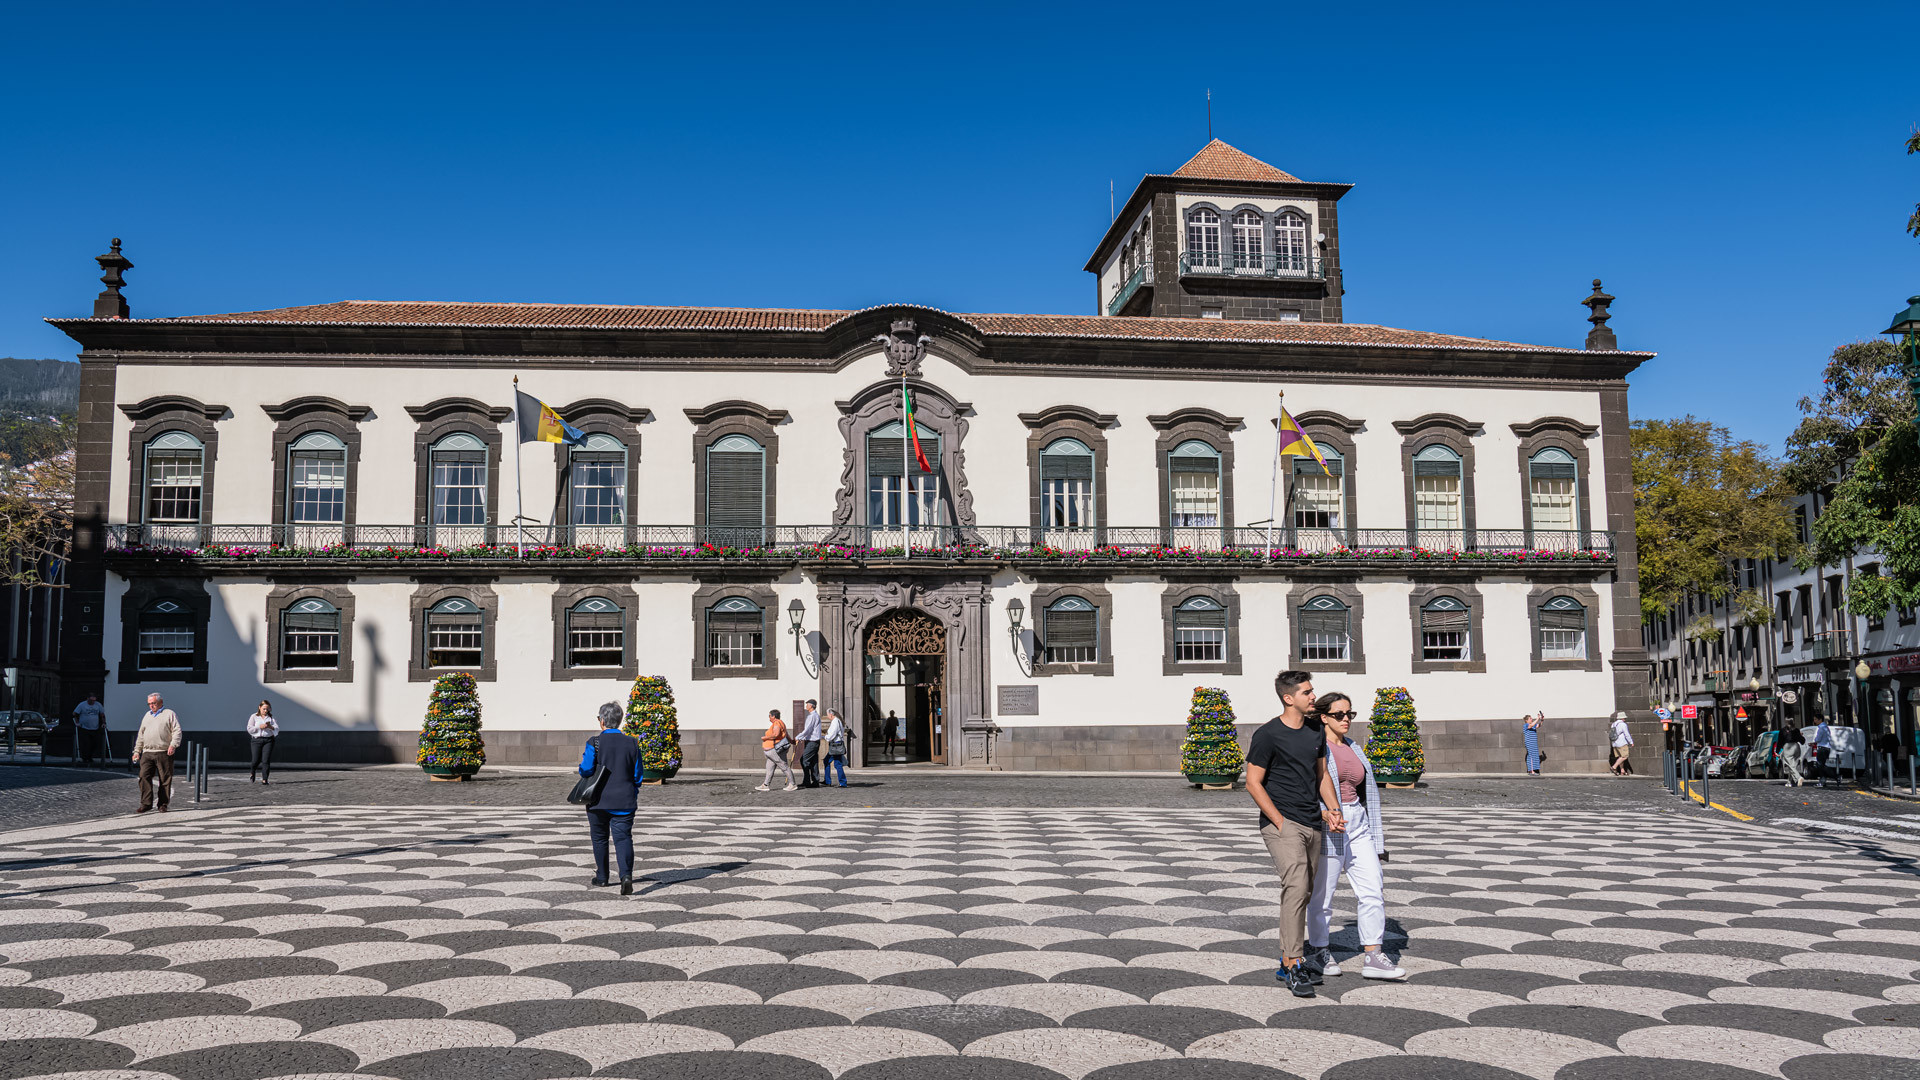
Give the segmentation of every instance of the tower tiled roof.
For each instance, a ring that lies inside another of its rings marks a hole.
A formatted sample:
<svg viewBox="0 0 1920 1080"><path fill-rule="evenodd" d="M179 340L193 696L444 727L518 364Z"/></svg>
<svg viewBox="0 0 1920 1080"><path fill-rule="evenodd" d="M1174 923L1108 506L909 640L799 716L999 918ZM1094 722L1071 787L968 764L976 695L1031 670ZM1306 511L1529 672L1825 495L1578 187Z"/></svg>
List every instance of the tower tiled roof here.
<svg viewBox="0 0 1920 1080"><path fill-rule="evenodd" d="M1300 183L1298 178L1257 159L1218 139L1214 139L1171 175L1181 177L1242 181L1254 181Z"/></svg>

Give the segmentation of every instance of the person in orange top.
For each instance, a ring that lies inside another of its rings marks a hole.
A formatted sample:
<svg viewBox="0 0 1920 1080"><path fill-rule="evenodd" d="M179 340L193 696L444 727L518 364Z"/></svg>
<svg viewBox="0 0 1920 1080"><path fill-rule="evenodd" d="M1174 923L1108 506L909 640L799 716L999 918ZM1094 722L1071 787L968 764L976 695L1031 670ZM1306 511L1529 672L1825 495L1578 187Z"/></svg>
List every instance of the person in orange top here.
<svg viewBox="0 0 1920 1080"><path fill-rule="evenodd" d="M782 720L779 709L769 710L769 725L762 738L763 752L767 761L763 783L753 790L760 791L769 791L776 767L785 772L787 782L784 791L797 791L793 772L787 761L787 753L792 744L788 729Z"/></svg>

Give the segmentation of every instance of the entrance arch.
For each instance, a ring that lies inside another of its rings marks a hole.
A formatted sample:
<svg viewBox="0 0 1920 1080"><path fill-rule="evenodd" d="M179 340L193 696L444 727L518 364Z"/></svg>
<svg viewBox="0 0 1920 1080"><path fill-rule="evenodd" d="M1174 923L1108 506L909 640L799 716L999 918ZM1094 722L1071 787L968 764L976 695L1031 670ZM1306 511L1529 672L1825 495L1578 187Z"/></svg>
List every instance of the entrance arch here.
<svg viewBox="0 0 1920 1080"><path fill-rule="evenodd" d="M944 765L947 761L948 725L946 715L947 628L941 620L915 608L899 608L874 617L863 633L863 738L866 764L926 762Z"/></svg>

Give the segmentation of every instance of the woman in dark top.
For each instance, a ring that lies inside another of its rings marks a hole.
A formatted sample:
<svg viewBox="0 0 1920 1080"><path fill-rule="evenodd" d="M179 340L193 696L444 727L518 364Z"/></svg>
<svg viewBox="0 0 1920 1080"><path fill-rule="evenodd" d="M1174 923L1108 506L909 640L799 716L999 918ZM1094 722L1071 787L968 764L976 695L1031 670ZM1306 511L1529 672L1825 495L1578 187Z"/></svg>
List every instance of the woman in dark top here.
<svg viewBox="0 0 1920 1080"><path fill-rule="evenodd" d="M623 715L620 705L610 702L599 707L598 716L601 732L587 742L579 768L580 776L589 776L603 763L609 770L608 779L596 799L586 807L597 871L591 885L601 887L609 884L608 842L611 838L617 857L621 895L631 894L633 854L631 828L641 777L641 753L636 739L617 730Z"/></svg>

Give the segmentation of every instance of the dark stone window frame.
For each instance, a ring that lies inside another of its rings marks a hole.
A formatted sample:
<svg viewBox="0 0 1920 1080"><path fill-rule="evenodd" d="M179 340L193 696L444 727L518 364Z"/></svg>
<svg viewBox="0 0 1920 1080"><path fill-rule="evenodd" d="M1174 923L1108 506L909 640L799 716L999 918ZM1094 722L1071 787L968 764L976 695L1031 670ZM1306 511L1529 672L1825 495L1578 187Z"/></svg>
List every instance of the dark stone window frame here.
<svg viewBox="0 0 1920 1080"><path fill-rule="evenodd" d="M291 524L288 514L290 450L294 443L309 434L323 432L339 438L345 447L344 538L350 542L357 519L358 474L361 451L360 423L372 414L371 406L352 406L330 397L316 395L296 398L278 405L263 405L262 409L276 424L272 437L273 469L273 501L270 520L276 531ZM317 529L331 526L313 525Z"/></svg>
<svg viewBox="0 0 1920 1080"><path fill-rule="evenodd" d="M1430 413L1409 421L1394 421L1393 426L1403 437L1401 460L1403 476L1405 519L1409 546L1413 545L1418 534L1415 485L1415 456L1431 445L1444 445L1460 456L1462 471L1461 484L1463 547L1475 547L1478 525L1475 479L1476 467L1473 438L1484 433L1484 425L1452 414Z"/></svg>
<svg viewBox="0 0 1920 1080"><path fill-rule="evenodd" d="M611 680L631 682L638 677L637 628L638 591L630 584L609 581L562 584L555 590L552 600L552 618L554 630L554 652L552 657L550 679L557 682L572 681ZM622 614L623 646L623 663L619 667L574 668L567 663L568 614L575 605L592 597L603 597L620 606Z"/></svg>
<svg viewBox="0 0 1920 1080"><path fill-rule="evenodd" d="M587 435L605 434L621 442L626 454L625 506L623 536L626 543L635 543L638 534L635 521L639 492L638 478L642 444L640 426L653 418L651 410L601 398L579 400L556 410L565 421ZM555 455L556 470L555 505L552 520L572 530L571 480L572 446L557 443Z"/></svg>
<svg viewBox="0 0 1920 1080"><path fill-rule="evenodd" d="M1597 591L1590 586L1573 584L1555 585L1536 585L1529 590L1528 599L1531 668L1532 672L1571 671L1600 672L1603 667L1598 633L1600 626ZM1586 659L1543 659L1541 645L1542 610L1547 603L1558 597L1569 597L1582 604L1586 613Z"/></svg>
<svg viewBox="0 0 1920 1080"><path fill-rule="evenodd" d="M849 399L835 402L841 416L837 424L843 439L843 468L832 517L836 536L845 537L852 531L871 528L866 519L868 471L867 438L873 430L900 419L899 379L872 383ZM916 400L915 425L939 436L944 509L949 527L972 528L976 523L972 494L966 478L964 441L969 431L973 404L959 400L937 385L920 380L909 384Z"/></svg>
<svg viewBox="0 0 1920 1080"><path fill-rule="evenodd" d="M1330 410L1313 410L1293 417L1302 430L1318 445L1330 447L1339 453L1343 461L1343 521L1347 544L1358 544L1357 486L1357 445L1352 436L1364 430L1364 421L1353 420ZM1295 535L1293 506L1289 505L1284 512L1289 538ZM1299 458L1287 458L1284 467L1292 470ZM1279 422L1277 416L1270 421L1277 427Z"/></svg>
<svg viewBox="0 0 1920 1080"><path fill-rule="evenodd" d="M778 459L779 439L777 428L789 420L787 410L770 409L753 402L738 399L718 402L701 408L685 408L684 413L695 426L692 443L694 473L693 522L697 537L704 538L708 516L707 498L708 448L729 435L745 435L761 445L763 452L764 486L764 529L773 530L777 525Z"/></svg>
<svg viewBox="0 0 1920 1080"><path fill-rule="evenodd" d="M482 661L479 670L472 672L477 682L496 682L499 628L498 597L489 583L455 583L451 584L424 584L417 587L410 599L410 645L408 682L432 682L440 676L462 668L429 668L425 666L426 615L433 606L449 598L467 599L480 608L482 615Z"/></svg>
<svg viewBox="0 0 1920 1080"><path fill-rule="evenodd" d="M118 668L118 683L126 684L174 682L203 685L209 681L208 664L209 633L213 596L206 591L206 579L152 578L131 578L127 591L121 597L122 648ZM192 665L189 669L146 671L139 667L139 637L140 615L151 605L162 600L173 600L185 606L192 615L195 639Z"/></svg>
<svg viewBox="0 0 1920 1080"><path fill-rule="evenodd" d="M487 511L484 535L486 543L494 543L501 519L499 492L504 440L500 425L513 415L510 407L489 405L471 398L449 396L422 406L407 406L405 410L416 423L415 446L416 471L415 508L416 540L422 546L432 545L435 527L432 521L432 473L431 448L439 439L454 433L469 433L480 439L487 448Z"/></svg>
<svg viewBox="0 0 1920 1080"><path fill-rule="evenodd" d="M1041 451L1062 438L1072 438L1088 446L1094 455L1093 474L1095 509L1094 542L1096 546L1105 545L1108 525L1108 443L1103 432L1117 425L1117 417L1074 405L1057 405L1036 413L1020 413L1018 417L1029 430L1026 447L1029 480L1030 526L1036 542L1045 534L1045 503L1041 470Z"/></svg>
<svg viewBox="0 0 1920 1080"><path fill-rule="evenodd" d="M692 601L694 647L691 659L691 678L695 681L735 678L774 680L778 678L780 648L784 629L778 593L770 584L712 583L696 588ZM736 666L711 666L707 664L707 611L716 603L733 596L744 597L759 605L763 613L763 663L758 667Z"/></svg>
<svg viewBox="0 0 1920 1080"><path fill-rule="evenodd" d="M1591 527L1591 487L1590 456L1586 441L1599 434L1599 428L1562 416L1548 416L1526 423L1511 424L1510 428L1519 439L1518 458L1521 480L1522 519L1528 546L1532 547L1534 529L1531 490L1531 458L1540 451L1549 448L1562 449L1574 457L1576 464L1576 526L1581 538L1581 547L1589 546Z"/></svg>
<svg viewBox="0 0 1920 1080"><path fill-rule="evenodd" d="M1366 673L1363 630L1365 598L1355 579L1338 581L1318 582L1295 582L1287 599L1288 627L1287 668L1295 670L1308 670L1316 673L1361 675ZM1303 605L1320 596L1330 596L1342 602L1348 610L1350 643L1349 659L1345 662L1303 659L1300 643L1300 610Z"/></svg>
<svg viewBox="0 0 1920 1080"><path fill-rule="evenodd" d="M1111 592L1104 584L1087 582L1036 585L1029 601L1031 618L1039 643L1032 665L1034 678L1070 675L1113 676L1115 672L1112 646L1112 625L1113 603ZM1045 611L1053 602L1069 596L1085 600L1095 606L1098 636L1097 661L1076 663L1045 663Z"/></svg>
<svg viewBox="0 0 1920 1080"><path fill-rule="evenodd" d="M216 465L218 456L218 421L228 413L228 406L206 404L192 398L178 395L160 395L136 403L119 405L119 410L133 422L128 438L129 482L127 523L145 524L147 482L145 462L147 444L157 437L176 430L190 434L201 442L203 451L199 525L207 525L213 522Z"/></svg>
<svg viewBox="0 0 1920 1080"><path fill-rule="evenodd" d="M282 585L274 587L267 598L266 619L269 638L262 678L268 684L302 681L351 683L354 676L352 647L356 598L351 590L343 585L310 585ZM291 605L307 598L323 599L337 610L340 619L339 660L334 669L287 668L282 666L282 617Z"/></svg>
<svg viewBox="0 0 1920 1080"><path fill-rule="evenodd" d="M1163 591L1161 598L1164 676L1207 674L1240 675L1243 667L1240 648L1241 620L1240 597L1231 582L1194 582L1168 585ZM1222 605L1227 611L1227 627L1224 662L1180 662L1176 659L1174 613L1180 604L1196 596L1205 596Z"/></svg>
<svg viewBox="0 0 1920 1080"><path fill-rule="evenodd" d="M1487 643L1483 629L1484 599L1475 586L1448 583L1416 584L1409 595L1411 626L1411 672L1417 674L1456 672L1485 673ZM1423 646L1421 613L1426 604L1442 596L1452 597L1466 605L1468 611L1471 659L1464 661L1430 661L1423 659Z"/></svg>
<svg viewBox="0 0 1920 1080"><path fill-rule="evenodd" d="M1220 455L1221 537L1231 537L1234 526L1234 448L1232 432L1243 426L1243 418L1227 416L1210 409L1191 406L1168 414L1148 416L1148 422L1159 434L1154 442L1158 482L1159 528L1165 542L1172 543L1170 472L1167 459L1171 451L1190 438L1205 442Z"/></svg>

